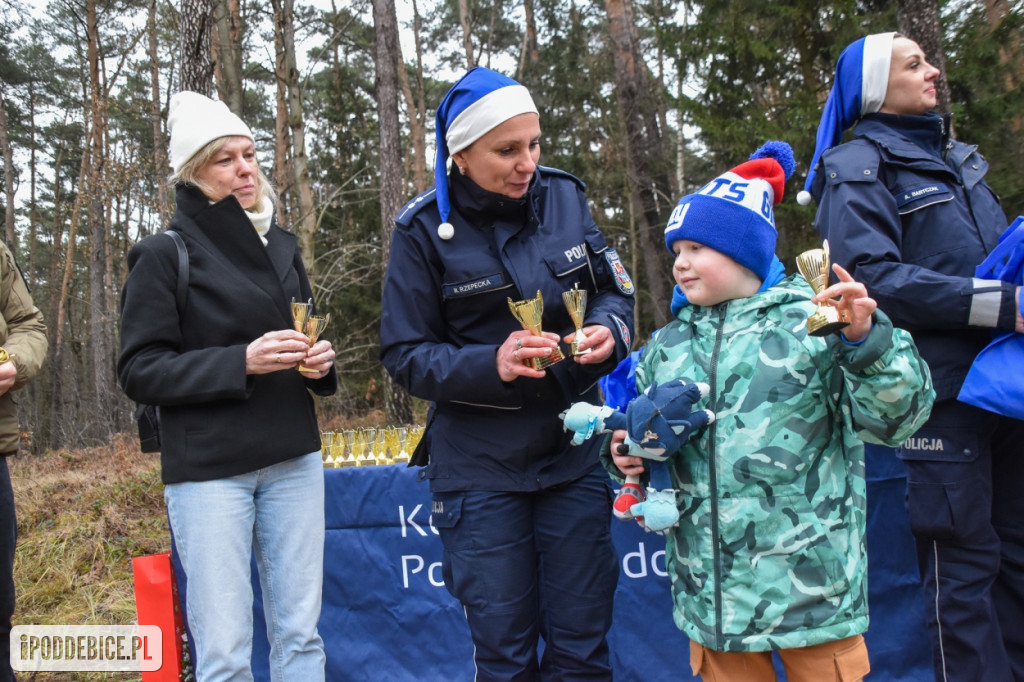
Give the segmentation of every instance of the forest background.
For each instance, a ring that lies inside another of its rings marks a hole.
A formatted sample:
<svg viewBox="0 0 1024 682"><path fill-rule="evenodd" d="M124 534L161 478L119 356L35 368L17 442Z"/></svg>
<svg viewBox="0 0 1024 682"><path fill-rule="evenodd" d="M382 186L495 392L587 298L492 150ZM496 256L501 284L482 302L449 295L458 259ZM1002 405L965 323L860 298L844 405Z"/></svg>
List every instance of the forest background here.
<svg viewBox="0 0 1024 682"><path fill-rule="evenodd" d="M324 425L377 411L389 425L418 422L424 407L389 383L377 359L380 294L394 216L404 201L432 185L434 107L454 79L478 63L508 73L529 87L542 114L542 164L564 169L585 180L594 218L637 282L637 345L668 319L671 260L661 241L666 218L679 197L747 158L766 139L790 141L800 162L777 214L780 254L791 267L794 254L817 243L813 210L793 201L806 175L819 118L841 48L863 34L897 29L918 41L942 74L939 109L954 112L956 137L978 145L992 166L988 177L1010 218L1024 212L1024 0L788 0L683 0L401 0L187 0L52 0L44 6L21 0L0 0L0 201L6 242L12 247L48 324L51 354L41 376L18 396L27 452L101 446L133 428L133 405L119 392L114 371L118 349L118 306L128 251L137 240L167 226L174 194L167 186L166 107L173 91L194 89L222 99L254 129L260 161L277 186L279 221L298 235L320 309L332 314L326 336L335 344L341 391L319 402Z"/></svg>

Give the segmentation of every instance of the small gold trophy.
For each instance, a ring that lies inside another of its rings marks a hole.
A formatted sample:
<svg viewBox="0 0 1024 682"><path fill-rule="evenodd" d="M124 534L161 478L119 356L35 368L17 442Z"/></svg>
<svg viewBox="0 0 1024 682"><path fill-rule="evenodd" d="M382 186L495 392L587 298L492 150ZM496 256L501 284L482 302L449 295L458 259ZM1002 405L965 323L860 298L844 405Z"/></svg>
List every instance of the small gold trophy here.
<svg viewBox="0 0 1024 682"><path fill-rule="evenodd" d="M305 333L306 324L312 310L312 299L306 302L298 302L293 298L291 302L291 310L293 321L294 330L301 333Z"/></svg>
<svg viewBox="0 0 1024 682"><path fill-rule="evenodd" d="M297 302L293 299L291 303L291 311L295 330L306 335L310 339L309 343L310 347L315 344L320 335L326 327L330 319L330 314L324 316L312 315L312 299L306 302ZM320 370L311 369L300 363L298 371L308 373L316 373Z"/></svg>
<svg viewBox="0 0 1024 682"><path fill-rule="evenodd" d="M586 316L587 298L587 291L579 289L578 281L572 289L562 293L563 301L574 324L575 330L573 340L570 344L570 351L572 355L577 356L591 353L591 348L579 350L579 344L587 339L582 328Z"/></svg>
<svg viewBox="0 0 1024 682"><path fill-rule="evenodd" d="M543 309L543 298L539 289L535 298L515 301L508 297L508 304L512 313L524 328L536 336L543 336L541 324ZM563 360L565 356L561 349L556 346L548 356L531 358L529 362L534 369L541 370Z"/></svg>
<svg viewBox="0 0 1024 682"><path fill-rule="evenodd" d="M409 460L409 454L406 448L406 443L408 436L408 427L398 427L396 431L397 445L397 452L392 454L393 463L398 464L407 464Z"/></svg>
<svg viewBox="0 0 1024 682"><path fill-rule="evenodd" d="M799 254L796 259L797 267L800 273L808 282L816 294L822 291L828 287L830 267L830 255L828 241L824 240L822 249L812 249ZM850 323L841 321L837 309L832 306L819 304L816 311L807 319L808 333L814 336L825 336L838 332Z"/></svg>

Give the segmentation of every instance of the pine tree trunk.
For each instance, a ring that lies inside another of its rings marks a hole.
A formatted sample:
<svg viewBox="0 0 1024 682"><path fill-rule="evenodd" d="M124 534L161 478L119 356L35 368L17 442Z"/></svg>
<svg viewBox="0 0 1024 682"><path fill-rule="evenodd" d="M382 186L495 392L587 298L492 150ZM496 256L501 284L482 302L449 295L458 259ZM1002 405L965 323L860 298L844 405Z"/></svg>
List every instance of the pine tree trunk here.
<svg viewBox="0 0 1024 682"><path fill-rule="evenodd" d="M398 105L398 81L397 70L401 63L396 14L393 0L373 0L373 13L375 32L375 86L379 127L379 155L382 255L382 259L388 259L395 216L401 207L403 199L403 175L401 153L401 140ZM381 371L385 387L385 404L389 425L409 425L412 421L411 398L401 386L392 381L387 372Z"/></svg>
<svg viewBox="0 0 1024 682"><path fill-rule="evenodd" d="M150 83L151 105L150 113L152 120L154 147L153 164L157 194L155 202L159 217L160 229L164 228L169 221L171 214L167 182L168 168L166 143L163 132L160 90L158 45L156 20L157 16L157 0L150 0L147 28L150 65Z"/></svg>
<svg viewBox="0 0 1024 682"><path fill-rule="evenodd" d="M284 78L278 77L275 81L275 128L272 176L278 199L276 206L276 213L279 224L290 227L289 219L291 204L290 199L292 186L291 155L290 151L291 143L288 125L287 102L287 86ZM277 5L275 5L275 28L274 35L275 57L275 68L278 74L284 71L285 54L284 32L276 29L279 22Z"/></svg>
<svg viewBox="0 0 1024 682"><path fill-rule="evenodd" d="M462 33L463 45L466 61L466 69L468 70L476 66L473 49L470 14L468 0L458 0L458 4L460 23Z"/></svg>
<svg viewBox="0 0 1024 682"><path fill-rule="evenodd" d="M214 31L213 52L217 78L217 88L220 99L238 116L245 119L240 39L240 22L238 0L213 0L212 14Z"/></svg>
<svg viewBox="0 0 1024 682"><path fill-rule="evenodd" d="M412 162L412 182L417 194L422 193L432 184L428 179L426 167L426 116L425 93L422 60L422 45L420 37L421 20L415 0L411 0L416 64L416 89L414 94L401 54L401 44L398 45L399 54L398 75L406 105L408 115L410 141L413 147Z"/></svg>
<svg viewBox="0 0 1024 682"><path fill-rule="evenodd" d="M105 184L104 180L106 155L105 144L105 105L100 77L98 20L95 0L88 0L86 7L91 129L90 133L91 159L88 184L90 232L89 313L91 373L95 403L94 415L96 428L92 436L103 439L111 433L110 412L104 408L112 404L113 392L113 361L107 297L107 233Z"/></svg>
<svg viewBox="0 0 1024 682"><path fill-rule="evenodd" d="M605 0L616 71L616 91L624 131L631 202L634 207L642 245L644 269L655 325L659 328L669 321L669 292L668 261L663 243L662 217L660 213L658 192L667 193L667 181L657 182L651 171L652 162L662 159L663 146L657 132L654 108L649 100L650 89L639 53L630 0Z"/></svg>
<svg viewBox="0 0 1024 682"><path fill-rule="evenodd" d="M15 228L15 202L13 153L8 134L8 128L4 90L0 83L0 153L2 153L4 177L4 227L5 240L12 253L17 254Z"/></svg>
<svg viewBox="0 0 1024 682"><path fill-rule="evenodd" d="M213 90L213 64L211 58L211 9L210 0L182 0L180 33L181 45L181 90L189 90L209 96Z"/></svg>
<svg viewBox="0 0 1024 682"><path fill-rule="evenodd" d="M296 209L290 217L290 227L297 235L301 254L312 277L315 271L314 256L314 235L317 221L310 182L305 145L305 132L299 75L296 65L293 14L293 0L272 0L275 22L275 34L280 33L284 53L277 57L277 77L285 83L287 95L286 99L288 127L291 138L291 177Z"/></svg>

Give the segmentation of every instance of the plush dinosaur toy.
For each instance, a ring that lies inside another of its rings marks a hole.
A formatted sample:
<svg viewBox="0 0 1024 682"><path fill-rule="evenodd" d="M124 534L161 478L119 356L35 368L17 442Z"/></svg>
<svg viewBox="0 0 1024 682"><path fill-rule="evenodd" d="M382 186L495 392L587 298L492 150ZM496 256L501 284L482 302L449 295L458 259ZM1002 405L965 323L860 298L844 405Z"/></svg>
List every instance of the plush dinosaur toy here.
<svg viewBox="0 0 1024 682"><path fill-rule="evenodd" d="M627 431L625 443L619 446L619 454L628 454L649 460L650 484L645 492L638 476L627 476L615 500L613 512L620 519L636 518L647 530L662 533L677 524L679 513L675 503L675 491L669 487L666 460L674 454L700 429L714 421L715 415L709 410L692 411L693 404L708 395L709 385L702 383L685 383L681 379L662 384L653 383L640 395L630 401L624 414L606 406L599 406L588 403L575 403L561 415L566 429L574 432L572 443L578 445L595 434L622 429Z"/></svg>

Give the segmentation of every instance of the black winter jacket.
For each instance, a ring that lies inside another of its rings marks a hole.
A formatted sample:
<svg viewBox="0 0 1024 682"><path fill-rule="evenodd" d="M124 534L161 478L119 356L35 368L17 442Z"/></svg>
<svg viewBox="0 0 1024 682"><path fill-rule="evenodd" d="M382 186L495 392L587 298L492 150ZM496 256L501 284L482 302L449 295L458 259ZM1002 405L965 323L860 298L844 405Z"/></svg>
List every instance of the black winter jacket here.
<svg viewBox="0 0 1024 682"><path fill-rule="evenodd" d="M307 379L293 369L258 375L246 375L246 346L265 332L292 328L290 300L306 300L313 297L294 235L272 224L265 248L251 222L233 195L213 205L194 186L177 186L177 210L168 228L180 232L189 252L189 288L183 317L179 319L175 297L178 258L173 240L162 234L152 235L138 242L128 254L129 274L121 294L121 349L117 373L123 390L132 400L160 406L162 479L166 483L209 480L246 473L318 450L321 442L311 392L330 396L337 388L335 369L321 379Z"/></svg>

